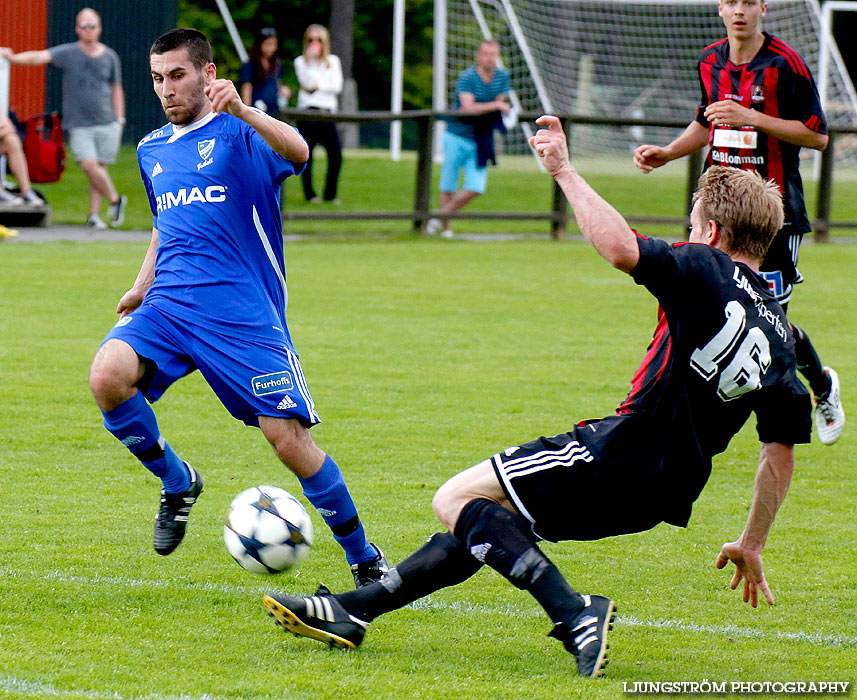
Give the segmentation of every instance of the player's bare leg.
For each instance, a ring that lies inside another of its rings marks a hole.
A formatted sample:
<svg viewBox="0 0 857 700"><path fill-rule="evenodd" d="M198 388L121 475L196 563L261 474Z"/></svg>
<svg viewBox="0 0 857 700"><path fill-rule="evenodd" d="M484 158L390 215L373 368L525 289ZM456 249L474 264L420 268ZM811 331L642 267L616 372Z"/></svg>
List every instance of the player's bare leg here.
<svg viewBox="0 0 857 700"><path fill-rule="evenodd" d="M342 473L335 461L315 444L308 428L295 419L266 416L259 416L259 426L280 459L298 478L304 494L326 522L338 543L343 547L357 587L379 580L386 572L389 566L380 549L369 542Z"/></svg>
<svg viewBox="0 0 857 700"><path fill-rule="evenodd" d="M130 345L118 339L110 339L99 348L91 364L89 380L91 391L101 411L111 411L138 393L137 384L144 377L145 368L139 357Z"/></svg>
<svg viewBox="0 0 857 700"><path fill-rule="evenodd" d="M316 445L309 430L296 419L281 418L266 416L259 416L259 424L260 428L281 461L299 478L309 478L316 474L321 468L326 456L325 452Z"/></svg>

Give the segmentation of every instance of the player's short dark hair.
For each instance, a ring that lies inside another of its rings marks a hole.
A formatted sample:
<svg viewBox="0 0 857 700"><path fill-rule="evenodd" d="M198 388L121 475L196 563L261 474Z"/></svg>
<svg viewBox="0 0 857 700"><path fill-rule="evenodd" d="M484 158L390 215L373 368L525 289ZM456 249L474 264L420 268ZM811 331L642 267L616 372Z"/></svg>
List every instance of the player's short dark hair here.
<svg viewBox="0 0 857 700"><path fill-rule="evenodd" d="M698 188L693 197L694 205L699 203L702 223L712 220L719 224L723 248L728 252L744 255L759 261L763 259L775 235L783 227L784 215L781 192L773 180L765 180L756 172L721 166L712 166L700 177Z"/></svg>
<svg viewBox="0 0 857 700"><path fill-rule="evenodd" d="M207 65L213 61L211 45L203 33L191 28L176 28L165 33L155 40L150 49L150 55L160 55L181 48L185 48L194 67L198 70L202 70Z"/></svg>

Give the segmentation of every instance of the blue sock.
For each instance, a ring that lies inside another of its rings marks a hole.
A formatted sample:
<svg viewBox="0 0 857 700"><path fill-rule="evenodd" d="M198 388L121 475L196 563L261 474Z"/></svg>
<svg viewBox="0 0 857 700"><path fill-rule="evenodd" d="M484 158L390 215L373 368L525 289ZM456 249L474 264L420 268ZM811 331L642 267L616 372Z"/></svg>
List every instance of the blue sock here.
<svg viewBox="0 0 857 700"><path fill-rule="evenodd" d="M332 532L335 539L344 550L349 565L370 560L378 554L376 548L368 542L363 527L341 471L330 455L326 455L321 469L311 477L299 479L305 496L320 514Z"/></svg>
<svg viewBox="0 0 857 700"><path fill-rule="evenodd" d="M146 468L161 479L164 490L168 493L179 493L190 488L190 473L182 461L161 436L155 415L142 393L138 391L135 395L114 409L103 413L105 428L112 434L136 456Z"/></svg>

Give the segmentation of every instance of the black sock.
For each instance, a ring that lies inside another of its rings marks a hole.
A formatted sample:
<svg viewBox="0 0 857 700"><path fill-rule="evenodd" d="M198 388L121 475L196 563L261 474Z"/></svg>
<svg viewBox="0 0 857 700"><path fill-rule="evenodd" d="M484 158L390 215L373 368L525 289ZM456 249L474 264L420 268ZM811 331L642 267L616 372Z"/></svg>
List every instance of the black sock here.
<svg viewBox="0 0 857 700"><path fill-rule="evenodd" d="M832 383L829 376L825 371L822 363L805 331L796 325L792 324L795 341L795 352L798 369L808 382L816 398L825 397L832 388Z"/></svg>
<svg viewBox="0 0 857 700"><path fill-rule="evenodd" d="M472 555L483 560L488 565L509 580L514 586L527 591L539 602L553 622L570 621L585 607L582 596L571 588L557 568L538 547L528 523L516 514L487 499L474 499L463 508L455 527L455 534L466 546Z"/></svg>
<svg viewBox="0 0 857 700"><path fill-rule="evenodd" d="M448 533L435 533L423 546L389 571L380 582L335 596L351 614L367 622L380 615L399 608L442 588L452 586L467 580L481 568L482 563L474 558L457 538Z"/></svg>

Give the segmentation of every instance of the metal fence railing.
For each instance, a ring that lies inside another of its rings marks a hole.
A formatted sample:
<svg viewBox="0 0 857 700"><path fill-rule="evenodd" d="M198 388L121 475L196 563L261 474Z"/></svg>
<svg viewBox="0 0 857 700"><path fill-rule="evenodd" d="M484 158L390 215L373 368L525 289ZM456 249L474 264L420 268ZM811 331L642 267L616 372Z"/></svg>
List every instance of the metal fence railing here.
<svg viewBox="0 0 857 700"><path fill-rule="evenodd" d="M290 109L279 114L282 119L350 123L386 123L403 120L412 120L416 123L418 147L412 209L392 211L287 211L283 213L284 220L411 220L415 231L424 231L428 219L441 216L440 211L430 209L432 181L432 144L435 121L457 113L426 110L415 110L398 113L386 112L328 113ZM822 155L815 215L813 223L816 242L827 242L831 228L857 228L857 221L831 221L831 212L834 177L834 141L840 135L857 133L857 128L830 128L830 143ZM567 202L559 187L554 184L551 209L547 211L495 211L461 212L444 216L454 219L507 220L531 220L549 222L551 236L560 240L565 235L570 217ZM559 114L567 134L574 125L638 127L661 127L683 129L687 122L624 118L617 119L575 114ZM687 157L687 214L690 210L690 200L703 165L702 152ZM651 217L622 212L628 222L686 226L688 217ZM532 122L542 115L534 113L519 113L519 121Z"/></svg>

